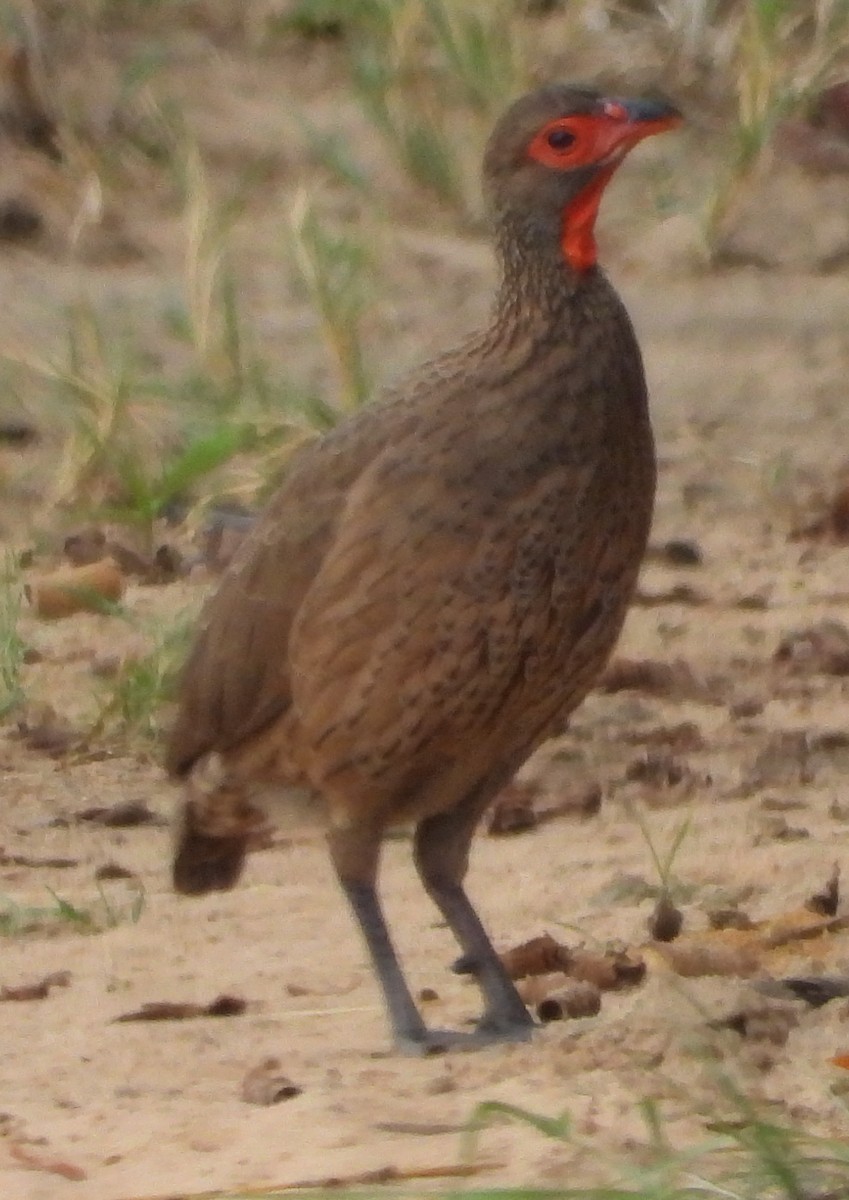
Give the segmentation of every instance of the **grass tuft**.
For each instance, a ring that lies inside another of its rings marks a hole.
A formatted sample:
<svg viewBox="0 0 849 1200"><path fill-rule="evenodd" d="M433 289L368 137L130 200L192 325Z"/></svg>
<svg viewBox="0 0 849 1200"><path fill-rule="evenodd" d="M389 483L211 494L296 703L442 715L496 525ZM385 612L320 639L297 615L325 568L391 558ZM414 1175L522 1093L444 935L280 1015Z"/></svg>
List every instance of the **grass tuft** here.
<svg viewBox="0 0 849 1200"><path fill-rule="evenodd" d="M17 630L23 602L23 586L20 578L18 558L10 551L6 551L0 571L0 717L5 716L23 701L24 695L21 674L25 656L26 646Z"/></svg>
<svg viewBox="0 0 849 1200"><path fill-rule="evenodd" d="M83 903L73 901L47 888L53 903L46 905L23 905L6 896L0 896L0 936L19 937L30 935L45 935L73 932L84 934L96 933L128 923L135 924L141 919L146 901L146 894L142 883L136 878L109 892L99 883L96 897Z"/></svg>
<svg viewBox="0 0 849 1200"><path fill-rule="evenodd" d="M156 741L162 736L164 715L168 702L174 697L178 676L194 631L197 613L193 607L180 613L163 628L158 621L151 632L152 647L144 654L129 658L123 663L114 677L104 682L99 699L99 709L92 737L110 736L135 741Z"/></svg>

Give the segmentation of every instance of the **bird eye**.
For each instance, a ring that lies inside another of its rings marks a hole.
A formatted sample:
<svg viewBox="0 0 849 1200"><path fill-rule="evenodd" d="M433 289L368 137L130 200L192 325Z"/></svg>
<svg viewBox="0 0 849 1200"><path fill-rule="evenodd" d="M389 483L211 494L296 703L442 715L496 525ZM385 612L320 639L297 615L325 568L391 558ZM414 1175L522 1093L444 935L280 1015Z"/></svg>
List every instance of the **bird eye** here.
<svg viewBox="0 0 849 1200"><path fill-rule="evenodd" d="M549 132L547 136L548 145L553 149L559 151L563 151L569 148L576 140L575 135L564 128L556 128Z"/></svg>

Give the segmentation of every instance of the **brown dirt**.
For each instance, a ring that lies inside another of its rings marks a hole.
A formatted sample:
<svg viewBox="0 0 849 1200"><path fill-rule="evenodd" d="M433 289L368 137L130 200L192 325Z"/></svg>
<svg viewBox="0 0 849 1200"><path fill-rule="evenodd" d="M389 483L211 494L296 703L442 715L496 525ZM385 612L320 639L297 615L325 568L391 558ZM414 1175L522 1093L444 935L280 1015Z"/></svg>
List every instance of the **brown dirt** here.
<svg viewBox="0 0 849 1200"><path fill-rule="evenodd" d="M121 829L55 820L93 806L140 800L167 818L176 800L150 754L52 757L17 741L11 720L0 739L3 780L1 893L18 905L51 905L50 889L80 907L99 904L94 871L114 861L142 880L146 899L140 918L92 935L68 926L3 940L0 985L12 988L67 969L71 981L39 999L3 1003L4 1053L0 1062L0 1189L6 1200L50 1200L75 1188L61 1168L84 1171L86 1200L107 1200L356 1174L390 1166L409 1172L458 1162L458 1129L482 1100L501 1100L547 1114L572 1113L577 1138L561 1146L522 1126L499 1127L482 1136L480 1182L549 1184L597 1180L618 1158L641 1159L646 1138L636 1106L646 1096L662 1102L673 1143L693 1139L703 1115L721 1108L715 1075L721 1068L785 1117L813 1131L846 1134L841 1073L827 1059L848 1047L845 1000L814 1009L793 1001L797 1020L784 1044L709 1028L709 1020L761 999L746 980L724 977L680 979L650 947L646 982L632 991L606 994L599 1017L545 1027L528 1046L414 1062L389 1055L379 997L316 833L294 830L254 857L238 890L191 903L172 896L167 881L170 834L162 824ZM800 218L782 225L782 248L798 233L793 252L771 270L742 265L709 274L694 265L694 221L681 213L662 222L644 209L657 154L683 174L696 151L687 140L626 167L606 210L606 259L629 304L644 345L662 461L655 539L693 538L704 553L704 565L685 568L649 561L619 656L683 664L657 696L651 689L593 693L568 732L525 769L551 804L578 782L598 781L605 797L600 815L582 821L564 817L512 838L478 838L469 884L498 945L505 948L547 929L568 942L644 944L656 874L629 803L640 803L661 853L686 815L693 823L674 866L687 931L706 929L708 909L737 902L755 919L797 909L849 855L847 676L827 674L813 658L779 665L772 658L783 637L823 620L849 620L845 546L788 539L809 493L828 488L846 453L849 283L815 269ZM178 52L180 94L221 179L263 149L278 155L276 175L259 187L234 235L247 304L273 360L326 383L313 317L285 290L277 246L298 163L288 150L295 94L318 120L334 114L362 140L364 155L380 158L331 85L333 58L241 59L218 48L214 84L203 44L186 36ZM3 251L4 348L41 353L59 343L63 303L82 291L103 311L119 306L167 364L175 353L156 316L179 284L180 218L159 198L148 214L137 200L123 214L143 254L71 263L53 244ZM427 352L484 310L492 273L484 242L452 231L435 213L413 213L379 235L387 296L370 330L387 374ZM426 1007L433 1023L459 1024L476 1013L476 991L447 969L456 951L414 879L406 839L388 844L383 878L389 913L415 986L438 994ZM133 633L112 618L80 613L52 625L25 617L21 632L42 658L26 668L26 691L77 723L92 706L92 659L125 652ZM849 934L837 932L765 955L757 970L779 975L846 969ZM12 501L3 521L15 539L34 508L48 450L2 452ZM811 183L787 167L764 179L744 218L757 242L780 194L783 212L805 212ZM223 993L247 999L245 1015L117 1024L114 1018L154 1001L208 1003ZM126 603L139 616L170 618L208 586L200 581L128 590ZM242 1080L271 1056L301 1093L269 1108L245 1103ZM130 884L103 883L119 916L129 911ZM828 181L833 224L847 207L844 182ZM37 868L13 860L59 857L78 865Z"/></svg>

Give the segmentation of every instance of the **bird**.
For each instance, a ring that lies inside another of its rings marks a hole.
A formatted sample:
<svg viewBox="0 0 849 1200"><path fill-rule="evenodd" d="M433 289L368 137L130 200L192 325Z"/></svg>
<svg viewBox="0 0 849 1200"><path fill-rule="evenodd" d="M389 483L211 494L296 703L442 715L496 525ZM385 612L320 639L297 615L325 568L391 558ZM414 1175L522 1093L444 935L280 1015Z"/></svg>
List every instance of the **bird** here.
<svg viewBox="0 0 849 1200"><path fill-rule="evenodd" d="M418 1054L529 1039L535 1026L464 888L472 837L483 811L539 744L558 732L595 682L616 643L632 596L651 524L657 468L641 352L626 308L597 262L594 225L602 193L624 156L642 139L678 126L683 115L665 98L618 98L586 86L551 82L517 99L496 122L483 154L482 183L501 274L488 322L296 453L286 476L207 601L179 683L176 715L167 743L166 770L185 787L176 827L172 874L175 891L191 895L234 887L265 816L260 796L269 786L305 799L322 816L332 865L364 939L398 1051ZM473 1030L428 1028L411 994L376 886L383 835L396 825L412 826L412 858L421 881L472 967L484 1007Z"/></svg>

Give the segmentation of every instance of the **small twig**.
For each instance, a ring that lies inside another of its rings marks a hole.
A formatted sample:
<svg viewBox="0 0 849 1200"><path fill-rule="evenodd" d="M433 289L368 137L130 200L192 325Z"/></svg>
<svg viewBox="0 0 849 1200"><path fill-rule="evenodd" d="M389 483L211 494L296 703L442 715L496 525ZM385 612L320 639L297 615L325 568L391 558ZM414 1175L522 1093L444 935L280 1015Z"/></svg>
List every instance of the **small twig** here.
<svg viewBox="0 0 849 1200"><path fill-rule="evenodd" d="M61 1159L55 1158L31 1148L23 1143L14 1141L9 1144L9 1154L14 1161L27 1169L50 1173L71 1181L83 1181L88 1177L86 1172L80 1167Z"/></svg>
<svg viewBox="0 0 849 1200"><path fill-rule="evenodd" d="M837 932L849 928L849 914L844 914L813 923L808 926L797 927L778 931L764 938L763 943L764 948L776 948L797 941L807 940L829 932Z"/></svg>
<svg viewBox="0 0 849 1200"><path fill-rule="evenodd" d="M339 1189L360 1186L368 1186L425 1179L458 1178L470 1177L488 1170L503 1169L506 1163L490 1159L469 1163L438 1164L431 1166L400 1168L389 1165L367 1171L347 1175L329 1176L288 1182L284 1184L229 1188L221 1190L198 1192L169 1192L155 1195L128 1197L124 1200L227 1200L235 1194L250 1200L301 1190Z"/></svg>

